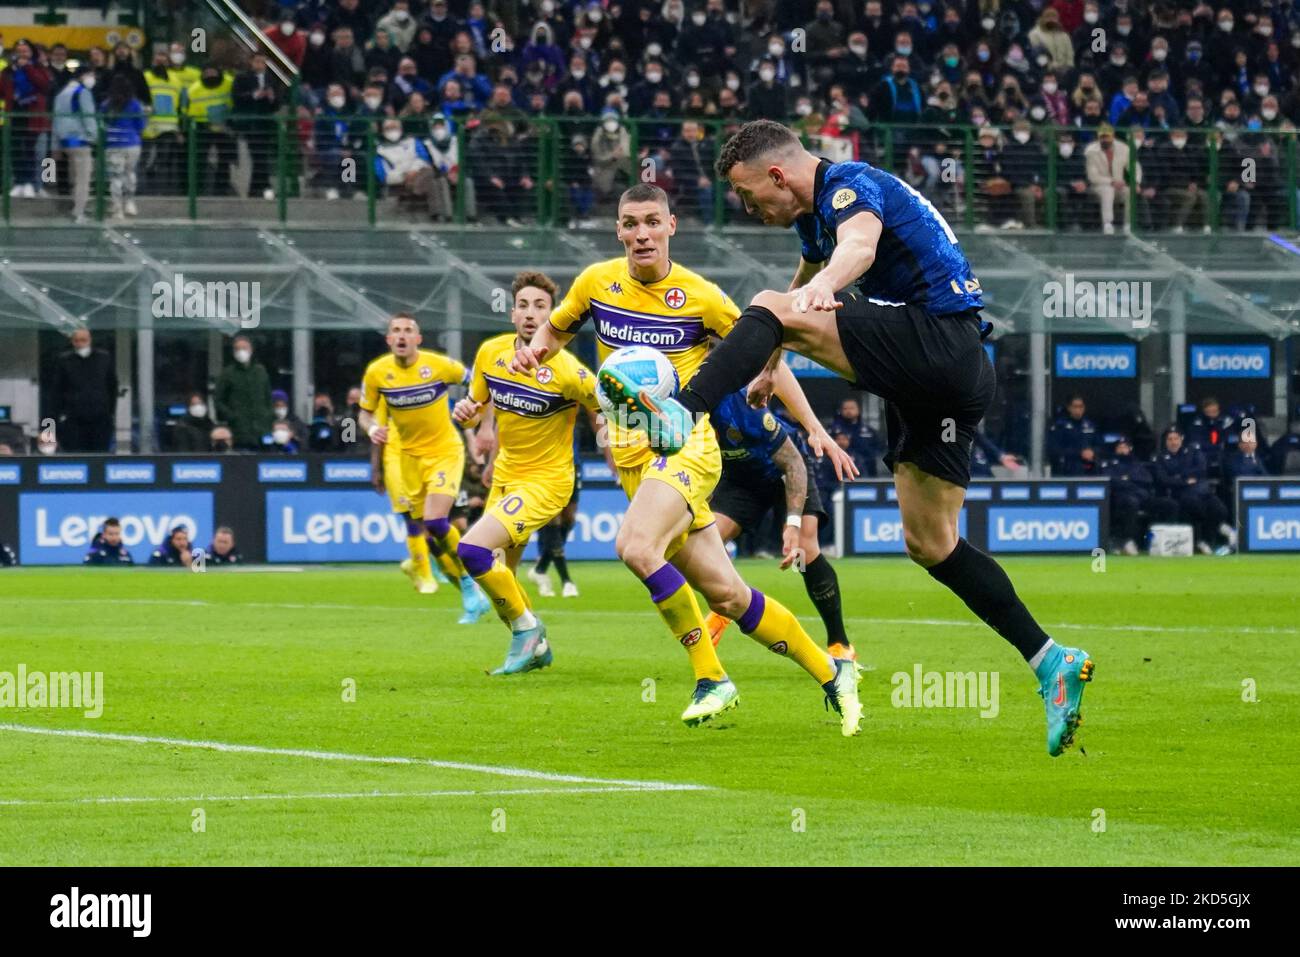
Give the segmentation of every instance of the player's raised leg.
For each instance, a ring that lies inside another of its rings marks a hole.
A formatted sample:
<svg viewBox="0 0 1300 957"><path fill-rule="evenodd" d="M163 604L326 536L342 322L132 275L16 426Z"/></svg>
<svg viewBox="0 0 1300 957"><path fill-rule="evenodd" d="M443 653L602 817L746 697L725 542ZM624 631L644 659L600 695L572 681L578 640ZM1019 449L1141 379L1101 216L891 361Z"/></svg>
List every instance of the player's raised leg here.
<svg viewBox="0 0 1300 957"><path fill-rule="evenodd" d="M859 733L862 708L857 694L858 672L852 661L834 659L813 641L793 614L775 598L747 585L726 555L725 547L715 524L691 533L687 541L672 558L672 563L685 579L701 591L713 612L736 621L743 632L773 652L790 658L812 676L822 688L830 705L841 715L842 734L849 736Z"/></svg>
<svg viewBox="0 0 1300 957"><path fill-rule="evenodd" d="M615 543L618 556L643 583L667 627L687 651L696 679L696 687L691 703L683 713L682 720L693 727L738 704L738 692L727 676L710 641L704 640L705 623L693 591L682 574L665 556L678 544L692 524L692 516L686 501L671 485L657 481L647 481L637 485ZM636 479L637 470L623 470L625 487Z"/></svg>

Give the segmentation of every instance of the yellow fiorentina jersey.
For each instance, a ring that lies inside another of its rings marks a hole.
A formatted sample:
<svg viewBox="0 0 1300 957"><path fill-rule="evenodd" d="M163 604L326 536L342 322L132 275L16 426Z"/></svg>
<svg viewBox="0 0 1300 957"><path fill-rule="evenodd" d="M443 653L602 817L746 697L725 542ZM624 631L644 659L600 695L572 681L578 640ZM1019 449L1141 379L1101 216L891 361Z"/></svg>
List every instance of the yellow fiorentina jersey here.
<svg viewBox="0 0 1300 957"><path fill-rule="evenodd" d="M625 256L589 266L579 276L549 321L561 332L576 332L588 319L594 323L600 363L615 349L635 345L650 346L663 352L676 368L681 385L686 385L707 356L710 337L725 337L739 317L739 309L717 285L674 262L665 277L655 283L644 283L631 276ZM648 442L643 434L626 432L609 423L610 439L617 464L631 467L649 457Z"/></svg>
<svg viewBox="0 0 1300 957"><path fill-rule="evenodd" d="M494 469L494 485L540 480L569 481L573 471L573 429L578 407L596 410L595 376L568 351L559 352L533 374L512 373L508 367L515 351L515 333L508 333L485 341L478 351L470 380L469 395L476 402L491 400L495 409L499 450Z"/></svg>
<svg viewBox="0 0 1300 957"><path fill-rule="evenodd" d="M457 360L429 350L419 350L413 363L403 369L391 353L374 360L367 368L363 379L361 407L371 413L375 412L381 400L386 405L390 427L397 426L403 453L424 457L453 452L461 443L460 435L450 417L447 395L449 386L463 383L466 371L464 365Z"/></svg>

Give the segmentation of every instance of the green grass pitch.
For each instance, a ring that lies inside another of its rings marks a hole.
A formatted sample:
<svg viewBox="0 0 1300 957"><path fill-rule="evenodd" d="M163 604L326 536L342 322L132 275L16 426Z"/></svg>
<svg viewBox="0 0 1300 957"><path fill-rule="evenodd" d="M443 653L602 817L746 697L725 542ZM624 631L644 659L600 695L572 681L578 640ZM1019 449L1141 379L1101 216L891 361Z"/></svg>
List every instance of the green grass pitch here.
<svg viewBox="0 0 1300 957"><path fill-rule="evenodd" d="M1297 729L1300 717L1300 558L1111 559L1103 573L1087 558L1015 558L1004 563L1031 609L1058 640L1088 649L1098 665L1077 747L1054 761L1045 754L1043 710L1030 675L1012 649L920 570L899 559L837 562L850 630L865 665L863 734L844 740L815 683L794 665L729 629L719 651L741 693L741 706L717 725L688 730L677 720L692 687L685 654L664 631L640 584L616 564L574 564L582 598L537 600L557 657L548 671L505 680L484 675L503 656L507 635L497 621L458 627L455 591L418 597L394 566L320 567L299 571L19 569L0 572L0 671L98 671L104 674L104 713L96 720L70 709L0 708L0 865L840 864L1284 864L1300 860ZM997 671L1001 706L993 719L968 709L893 707L891 675L924 671ZM750 560L741 573L794 607L819 642L825 637L796 575Z"/></svg>

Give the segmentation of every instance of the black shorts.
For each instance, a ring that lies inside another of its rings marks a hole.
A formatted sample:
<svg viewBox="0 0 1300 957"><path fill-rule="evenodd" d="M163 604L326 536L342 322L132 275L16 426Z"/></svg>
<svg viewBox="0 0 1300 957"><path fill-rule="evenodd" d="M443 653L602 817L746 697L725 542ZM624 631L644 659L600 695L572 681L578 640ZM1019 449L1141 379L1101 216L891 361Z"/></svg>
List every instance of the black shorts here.
<svg viewBox="0 0 1300 957"><path fill-rule="evenodd" d="M729 478L725 468L710 500L710 509L717 514L725 515L741 528L747 530L756 528L769 511L778 510L784 521L786 505L785 483L780 479L763 482L755 482L742 478ZM820 524L824 524L829 517L822 504L819 491L814 480L815 470L805 457L805 467L808 475L806 496L802 515L816 515Z"/></svg>
<svg viewBox="0 0 1300 957"><path fill-rule="evenodd" d="M911 462L922 470L964 488L969 486L971 449L977 429L995 394L995 372L983 346L977 310L935 317L920 306L882 304L851 290L842 290L844 306L837 311L837 324L842 346L856 379L856 386L885 399L888 449L883 461L891 471L898 462Z"/></svg>

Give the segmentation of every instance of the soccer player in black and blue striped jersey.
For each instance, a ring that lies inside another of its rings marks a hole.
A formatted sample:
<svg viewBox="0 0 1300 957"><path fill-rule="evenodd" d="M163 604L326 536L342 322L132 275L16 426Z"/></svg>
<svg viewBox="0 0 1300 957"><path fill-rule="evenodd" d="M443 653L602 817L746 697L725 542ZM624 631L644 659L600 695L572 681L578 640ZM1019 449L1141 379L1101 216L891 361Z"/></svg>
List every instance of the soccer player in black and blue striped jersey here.
<svg viewBox="0 0 1300 957"><path fill-rule="evenodd" d="M1073 742L1085 682L1091 679L1093 666L1085 651L1058 645L1039 627L997 562L958 535L958 517L969 481L973 437L995 393L995 374L981 341L988 328L979 315L984 303L979 282L945 219L924 196L892 174L860 162L830 163L806 151L794 133L778 123L762 120L745 124L725 145L715 166L719 177L728 180L748 211L766 224L796 229L802 252L788 292L761 292L675 400L641 403L635 390L601 381L613 402L631 400L663 438L689 434L690 424L762 373L772 374L785 347L799 352L885 400L889 441L885 462L894 476L908 555L965 602L977 616L1014 645L1036 674L1047 709L1049 754L1057 756Z"/></svg>

